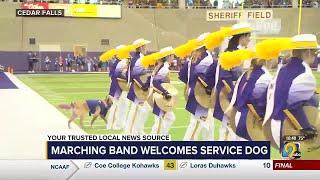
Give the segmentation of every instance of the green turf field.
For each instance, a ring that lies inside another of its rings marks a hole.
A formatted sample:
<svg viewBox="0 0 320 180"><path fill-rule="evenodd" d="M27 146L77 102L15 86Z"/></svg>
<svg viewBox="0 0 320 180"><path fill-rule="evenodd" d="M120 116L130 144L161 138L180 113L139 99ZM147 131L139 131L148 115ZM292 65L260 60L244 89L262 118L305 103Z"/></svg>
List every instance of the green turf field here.
<svg viewBox="0 0 320 180"><path fill-rule="evenodd" d="M17 75L17 77L47 100L50 103L56 106L59 104L68 103L76 100L99 99L103 99L108 93L110 81L109 77L105 74L49 74L37 75L27 74L25 75ZM175 111L176 119L170 131L171 136L173 140L182 140L189 122L189 113L184 109L185 105L185 100L183 94L184 85L178 80L177 75L172 73L172 79L175 83L175 87L179 90L180 93L178 105ZM96 121L92 129L89 124L91 118L87 117L84 122L84 131L90 134L122 133L120 131L106 130L105 124L103 120L99 119ZM153 116L151 111L145 125L145 132L149 133L153 124ZM220 121L215 121L215 135L217 140L218 133L218 129L220 125ZM272 158L278 158L281 156L273 149L272 154ZM68 111L60 110L68 117L70 116L70 112ZM320 73L315 73L319 86ZM80 124L77 120L76 124Z"/></svg>
<svg viewBox="0 0 320 180"><path fill-rule="evenodd" d="M108 94L110 82L110 78L105 74L62 74L40 75L31 75L17 75L20 80L21 80L30 87L37 92L43 97L48 100L48 102L56 106L65 103L69 103L76 100L99 99L104 99L107 94ZM175 111L176 119L171 130L172 139L177 140L181 140L187 127L189 119L189 115L184 108L185 102L184 98L181 94L177 108ZM112 131L106 129L104 121L100 119L96 120L93 128L90 127L90 122L91 118L87 116L84 122L84 129L87 133L94 134L121 133L121 131ZM145 125L145 132L149 133L153 124L153 116L151 111ZM183 92L183 84L179 82L175 74L172 81L177 81L176 87L178 88L179 92ZM60 110L68 117L72 114L68 111ZM76 122L78 125L79 123L77 120Z"/></svg>

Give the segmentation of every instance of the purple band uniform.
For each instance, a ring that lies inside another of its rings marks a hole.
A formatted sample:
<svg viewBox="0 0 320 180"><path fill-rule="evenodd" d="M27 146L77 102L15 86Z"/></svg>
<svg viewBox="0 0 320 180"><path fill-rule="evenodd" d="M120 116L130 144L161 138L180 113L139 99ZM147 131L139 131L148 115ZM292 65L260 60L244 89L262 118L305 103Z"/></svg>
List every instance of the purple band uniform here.
<svg viewBox="0 0 320 180"><path fill-rule="evenodd" d="M99 105L100 109L100 115L103 117L105 117L110 107L108 104L107 106L100 100L88 100L86 101L90 111L89 112L89 116L90 116L96 112L96 109Z"/></svg>
<svg viewBox="0 0 320 180"><path fill-rule="evenodd" d="M262 76L266 74L266 73L262 67L261 67L254 69L251 73L249 79L245 78L247 77L247 72L243 75L240 81L238 88L236 100L235 105L236 109L241 113L237 127L236 132L237 135L245 139L250 140L251 140L250 136L249 136L246 124L247 115L249 110L247 104L252 104L255 109L255 110L260 117L264 117L265 113L266 103L267 91L268 83L263 84L261 83L257 84L257 82Z"/></svg>

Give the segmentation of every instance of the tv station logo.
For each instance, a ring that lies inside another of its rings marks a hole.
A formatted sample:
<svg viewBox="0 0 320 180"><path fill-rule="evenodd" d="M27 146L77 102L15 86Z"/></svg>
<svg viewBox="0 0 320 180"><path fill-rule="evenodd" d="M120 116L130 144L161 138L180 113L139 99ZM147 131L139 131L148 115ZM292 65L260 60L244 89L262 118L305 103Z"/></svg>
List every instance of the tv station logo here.
<svg viewBox="0 0 320 180"><path fill-rule="evenodd" d="M49 5L48 3L34 2L26 2L21 4L21 9L16 9L16 16L19 17L23 16L26 17L64 17L64 9L49 9Z"/></svg>
<svg viewBox="0 0 320 180"><path fill-rule="evenodd" d="M286 142L284 145L283 149L282 150L282 156L284 159L288 159L292 160L299 159L301 158L300 145L300 143L296 142Z"/></svg>

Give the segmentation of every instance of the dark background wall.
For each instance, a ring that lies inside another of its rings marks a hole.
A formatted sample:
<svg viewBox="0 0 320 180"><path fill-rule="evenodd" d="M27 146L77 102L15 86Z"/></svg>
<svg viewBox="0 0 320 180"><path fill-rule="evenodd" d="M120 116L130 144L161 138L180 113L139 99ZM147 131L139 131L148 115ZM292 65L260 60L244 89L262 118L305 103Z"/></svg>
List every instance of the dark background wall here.
<svg viewBox="0 0 320 180"><path fill-rule="evenodd" d="M138 38L143 38L151 40L150 50L157 50L162 47L169 46L176 46L188 40L197 36L201 33L205 32L218 30L220 26L229 26L235 23L235 21L230 21L210 22L206 21L206 10L202 9L136 9L122 8L122 19L103 19L81 18L45 18L15 17L15 9L19 8L20 4L4 3L0 3L0 64L8 65L13 64L18 70L23 69L26 64L26 51L38 51L38 44L60 44L62 52L68 52L72 51L74 45L83 45L87 46L87 51L97 54L121 44L127 44ZM281 19L281 32L276 36L291 36L297 34L298 13L298 9L291 8L285 9L279 8L273 10L273 17ZM307 8L303 10L302 26L301 33L316 33L320 32L320 25L319 21L320 13L320 9ZM110 44L106 46L101 45L101 39L109 39ZM29 38L36 38L36 45L30 45L29 43Z"/></svg>

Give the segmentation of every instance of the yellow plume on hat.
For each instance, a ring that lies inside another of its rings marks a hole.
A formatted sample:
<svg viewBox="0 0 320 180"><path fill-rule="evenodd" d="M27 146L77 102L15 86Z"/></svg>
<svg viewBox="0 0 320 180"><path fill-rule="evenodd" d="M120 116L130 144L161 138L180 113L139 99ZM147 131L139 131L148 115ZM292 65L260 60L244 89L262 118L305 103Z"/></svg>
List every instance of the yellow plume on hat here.
<svg viewBox="0 0 320 180"><path fill-rule="evenodd" d="M276 39L270 39L264 40L256 44L256 48L255 46L256 51L254 52L251 50L247 49L243 49L230 52L224 52L220 54L220 56L219 61L222 68L228 70L241 64L242 61L246 60L250 60L253 58L255 58L267 60L271 60L276 58L280 55L281 51L288 50L292 47L292 39L290 38L278 38Z"/></svg>
<svg viewBox="0 0 320 180"><path fill-rule="evenodd" d="M188 56L189 54L189 50L187 48L189 47L185 44L183 44L179 46L174 49L175 53L176 56L180 58L184 58Z"/></svg>
<svg viewBox="0 0 320 180"><path fill-rule="evenodd" d="M201 42L200 42L196 39L192 39L190 40L186 43L187 49L189 53L190 54L191 54L193 50L200 46L201 46Z"/></svg>
<svg viewBox="0 0 320 180"><path fill-rule="evenodd" d="M268 60L270 60L274 59L278 57L281 51L287 50L290 49L292 42L291 38L280 38L276 39L270 39L264 40L256 44L256 58Z"/></svg>
<svg viewBox="0 0 320 180"><path fill-rule="evenodd" d="M149 55L148 56L144 56L141 61L142 64L145 68L151 65L154 65L158 60L174 54L174 49L170 46L160 49L160 51Z"/></svg>
<svg viewBox="0 0 320 180"><path fill-rule="evenodd" d="M213 49L221 45L221 44L224 40L226 37L230 36L230 34L232 30L231 28L223 27L218 31L210 33L206 38L205 37L204 43L207 49Z"/></svg>
<svg viewBox="0 0 320 180"><path fill-rule="evenodd" d="M126 59L130 57L130 52L134 50L135 48L135 46L133 45L127 45L129 46L125 46L125 47L118 50L117 51L116 56L120 59Z"/></svg>
<svg viewBox="0 0 320 180"><path fill-rule="evenodd" d="M100 61L105 62L111 59L116 55L117 51L116 49L113 49L109 50L104 53L99 57Z"/></svg>
<svg viewBox="0 0 320 180"><path fill-rule="evenodd" d="M219 62L222 68L226 70L229 70L235 67L240 65L242 61L246 60L250 60L255 56L255 52L251 51L253 50L245 49L242 49L238 50L230 52L229 51L221 53L219 58Z"/></svg>
<svg viewBox="0 0 320 180"><path fill-rule="evenodd" d="M200 46L201 44L197 39L193 39L191 40L190 40L186 43L177 47L174 49L175 53L176 56L180 58L184 58L191 55L192 51L196 48Z"/></svg>
<svg viewBox="0 0 320 180"><path fill-rule="evenodd" d="M154 65L159 58L160 54L159 52L155 52L157 53L153 53L149 55L142 57L141 62L142 65L146 68L150 66L150 65Z"/></svg>

